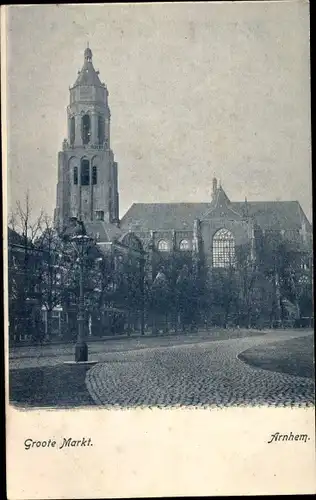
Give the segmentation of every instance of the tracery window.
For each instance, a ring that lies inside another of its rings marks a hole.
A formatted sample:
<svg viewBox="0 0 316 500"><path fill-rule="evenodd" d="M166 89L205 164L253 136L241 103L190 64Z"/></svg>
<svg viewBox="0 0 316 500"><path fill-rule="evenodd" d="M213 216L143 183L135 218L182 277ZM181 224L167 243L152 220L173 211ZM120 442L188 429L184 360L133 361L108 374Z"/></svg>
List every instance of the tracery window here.
<svg viewBox="0 0 316 500"><path fill-rule="evenodd" d="M190 250L190 248L189 241L185 239L184 239L180 241L179 248L182 251L186 251Z"/></svg>
<svg viewBox="0 0 316 500"><path fill-rule="evenodd" d="M222 268L227 268L235 265L235 242L234 238L232 234L229 230L223 228L216 232L213 238L213 267Z"/></svg>
<svg viewBox="0 0 316 500"><path fill-rule="evenodd" d="M169 247L168 249L168 243L164 240L160 240L158 243L157 247L159 251L168 251Z"/></svg>
<svg viewBox="0 0 316 500"><path fill-rule="evenodd" d="M84 185L89 185L90 181L90 167L89 160L85 159L81 160L81 185L86 186Z"/></svg>

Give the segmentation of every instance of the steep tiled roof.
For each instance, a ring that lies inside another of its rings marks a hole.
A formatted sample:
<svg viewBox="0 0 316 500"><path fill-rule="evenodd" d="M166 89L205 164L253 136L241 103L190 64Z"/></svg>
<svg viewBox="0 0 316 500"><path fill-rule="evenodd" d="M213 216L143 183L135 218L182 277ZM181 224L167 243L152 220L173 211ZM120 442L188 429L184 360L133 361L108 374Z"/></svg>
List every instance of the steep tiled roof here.
<svg viewBox="0 0 316 500"><path fill-rule="evenodd" d="M246 211L250 217L254 217L258 225L263 229L277 229L292 230L299 229L301 226L303 218L307 221L308 225L307 229L310 229L310 225L298 201L271 201L265 202L247 202L247 205L243 202L237 202L231 203L233 209L240 211L243 210L246 215Z"/></svg>
<svg viewBox="0 0 316 500"><path fill-rule="evenodd" d="M179 230L192 229L194 219L198 219L203 220L203 215L212 209L213 203L134 203L121 220L121 228L125 229L129 228L137 230L167 230L174 229ZM277 202L231 202L229 205L233 210L245 216L253 217L262 229L280 229L289 230L300 229L302 218L306 220L307 230L311 229L298 201L279 201Z"/></svg>
<svg viewBox="0 0 316 500"><path fill-rule="evenodd" d="M85 60L84 64L81 70L78 75L77 79L74 85L74 86L81 85L87 86L91 85L96 86L102 86L102 84L99 78L98 74L95 70L93 65L91 61Z"/></svg>
<svg viewBox="0 0 316 500"><path fill-rule="evenodd" d="M97 221L93 222L85 222L85 227L88 234L93 237L97 239L97 241L104 242L110 242L120 238L122 235L122 231L116 226L114 224L106 223L102 221Z"/></svg>
<svg viewBox="0 0 316 500"><path fill-rule="evenodd" d="M134 203L122 219L120 227L123 228L129 228L137 230L137 227L144 230L183 229L192 229L194 220L201 217L212 205L209 203L156 203L152 204L142 203Z"/></svg>

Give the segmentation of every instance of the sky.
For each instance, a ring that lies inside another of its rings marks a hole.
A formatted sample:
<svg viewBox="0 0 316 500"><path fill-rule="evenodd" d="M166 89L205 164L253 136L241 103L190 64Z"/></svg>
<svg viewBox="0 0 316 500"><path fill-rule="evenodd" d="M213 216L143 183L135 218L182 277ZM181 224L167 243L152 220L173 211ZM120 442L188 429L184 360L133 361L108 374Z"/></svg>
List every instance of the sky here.
<svg viewBox="0 0 316 500"><path fill-rule="evenodd" d="M212 177L219 178L229 198L234 201L284 200L298 200L310 220L312 211L310 128L309 2L283 2L251 2L144 4L62 5L11 6L7 8L7 67L8 209L23 200L28 189L35 213L43 209L51 215L56 203L57 158L67 131L66 108L69 102L69 90L83 64L83 53L88 41L93 53L93 63L108 88L111 113L111 144L119 170L120 216L124 214L133 202L207 202L211 200Z"/></svg>

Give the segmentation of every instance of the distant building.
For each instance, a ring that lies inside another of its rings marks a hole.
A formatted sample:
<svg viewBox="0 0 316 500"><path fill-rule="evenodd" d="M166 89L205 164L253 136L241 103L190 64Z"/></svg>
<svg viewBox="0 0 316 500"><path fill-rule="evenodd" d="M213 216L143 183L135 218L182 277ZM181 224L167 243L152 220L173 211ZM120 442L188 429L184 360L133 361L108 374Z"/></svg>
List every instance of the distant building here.
<svg viewBox="0 0 316 500"><path fill-rule="evenodd" d="M174 251L198 253L203 255L209 268L224 268L230 266L237 246L248 244L252 258L255 259L259 241L268 233L279 233L286 241L298 243L303 251L311 250L312 227L298 201L294 201L240 202L231 202L221 185L214 178L213 182L212 199L205 203L135 203L122 218L120 225L122 230L131 230L145 245L151 242L151 247L161 252L170 252Z"/></svg>

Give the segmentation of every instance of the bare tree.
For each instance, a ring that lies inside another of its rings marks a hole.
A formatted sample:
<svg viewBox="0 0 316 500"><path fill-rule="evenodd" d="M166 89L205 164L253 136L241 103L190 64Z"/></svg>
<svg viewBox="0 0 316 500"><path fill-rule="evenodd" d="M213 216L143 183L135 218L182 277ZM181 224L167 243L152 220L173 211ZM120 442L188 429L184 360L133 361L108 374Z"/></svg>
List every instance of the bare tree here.
<svg viewBox="0 0 316 500"><path fill-rule="evenodd" d="M38 310L31 306L32 302L37 299L38 291L38 283L36 277L36 272L40 259L35 243L42 231L44 214L42 209L39 214L35 214L31 205L29 194L27 191L23 204L18 200L15 208L11 213L8 220L9 230L9 252L11 259L13 265L9 266L9 279L12 284L10 288L10 323L15 331L20 331L24 334L30 330L35 331L40 330L35 326L40 320Z"/></svg>
<svg viewBox="0 0 316 500"><path fill-rule="evenodd" d="M41 260L37 269L37 279L40 284L40 293L41 305L45 308L47 317L47 328L46 333L49 338L52 330L52 316L54 308L62 305L65 293L65 286L73 267L73 260L67 258L68 252L63 241L59 236L54 226L52 219L46 215L43 216L42 227L43 229L39 237L35 241L36 248L41 251Z"/></svg>
<svg viewBox="0 0 316 500"><path fill-rule="evenodd" d="M11 229L21 235L22 238L29 248L40 235L43 229L43 225L45 217L44 211L41 209L39 214L35 216L32 205L30 201L29 191L26 191L25 198L23 204L18 200L16 204L15 210L11 211L8 222Z"/></svg>

